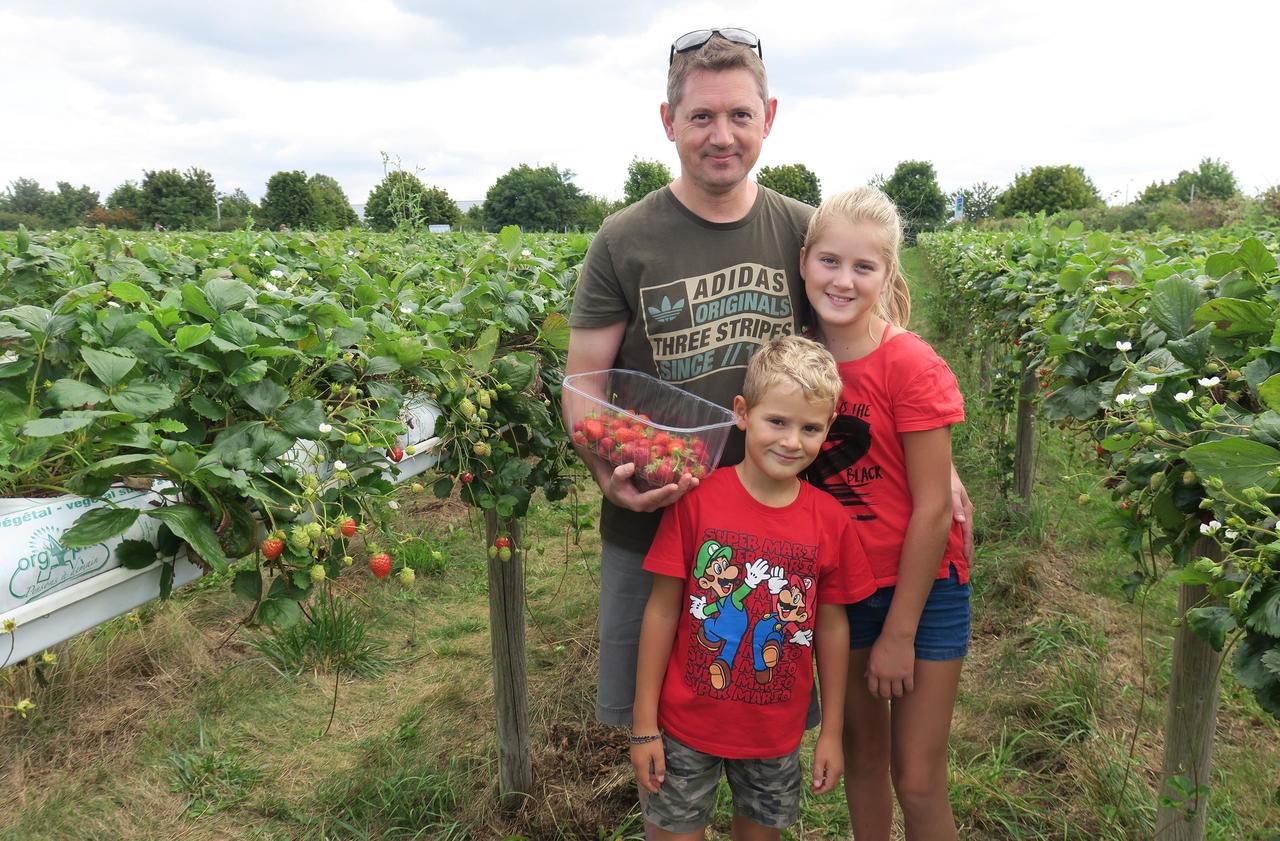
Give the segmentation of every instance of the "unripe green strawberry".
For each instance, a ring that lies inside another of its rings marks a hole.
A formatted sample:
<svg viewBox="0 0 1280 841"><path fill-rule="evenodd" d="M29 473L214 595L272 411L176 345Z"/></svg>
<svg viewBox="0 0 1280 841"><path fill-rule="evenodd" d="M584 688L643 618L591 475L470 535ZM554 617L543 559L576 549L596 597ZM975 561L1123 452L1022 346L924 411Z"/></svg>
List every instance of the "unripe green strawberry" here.
<svg viewBox="0 0 1280 841"><path fill-rule="evenodd" d="M488 556L491 560L496 559L499 551L496 546L492 545L488 547Z"/></svg>
<svg viewBox="0 0 1280 841"><path fill-rule="evenodd" d="M352 396L358 395L358 389L356 385L352 384L347 387L347 393Z"/></svg>
<svg viewBox="0 0 1280 841"><path fill-rule="evenodd" d="M317 584L326 580L326 571L323 565L319 564L313 564L308 571L312 582Z"/></svg>
<svg viewBox="0 0 1280 841"><path fill-rule="evenodd" d="M473 447L473 452L475 456L482 458L487 457L491 451L490 447L487 443L481 442L477 442Z"/></svg>
<svg viewBox="0 0 1280 841"><path fill-rule="evenodd" d="M512 556L512 550L508 547L500 547L497 552L499 559L504 562L510 561Z"/></svg>
<svg viewBox="0 0 1280 841"><path fill-rule="evenodd" d="M398 576L399 580L403 585L408 586L413 584L416 578L415 571L409 567L404 567L399 571Z"/></svg>
<svg viewBox="0 0 1280 841"><path fill-rule="evenodd" d="M438 550L433 550L430 556L432 561L438 563L443 562L444 558L443 553Z"/></svg>
<svg viewBox="0 0 1280 841"><path fill-rule="evenodd" d="M1140 432L1148 434L1154 432L1155 428L1154 422L1149 421L1139 421L1136 425Z"/></svg>
<svg viewBox="0 0 1280 841"><path fill-rule="evenodd" d="M1091 500L1089 495L1083 493L1078 496L1077 502L1082 506L1088 505Z"/></svg>
<svg viewBox="0 0 1280 841"><path fill-rule="evenodd" d="M1164 478L1164 474L1160 472L1150 475L1148 482L1150 489L1155 490L1159 488L1163 482Z"/></svg>
<svg viewBox="0 0 1280 841"><path fill-rule="evenodd" d="M342 558L342 562L344 566L350 566L353 564L354 560L353 556L349 555L344 555Z"/></svg>
<svg viewBox="0 0 1280 841"><path fill-rule="evenodd" d="M324 534L324 528L319 522L313 521L306 524L304 528L310 537L314 539L318 538Z"/></svg>
<svg viewBox="0 0 1280 841"><path fill-rule="evenodd" d="M301 526L295 526L290 530L289 537L290 544L299 549L307 549L311 544L311 536L305 527Z"/></svg>
<svg viewBox="0 0 1280 841"><path fill-rule="evenodd" d="M424 490L424 486L420 483L416 482L411 485L411 491L416 494L422 493Z"/></svg>
<svg viewBox="0 0 1280 841"><path fill-rule="evenodd" d="M489 393L484 390L480 390L477 395L477 402L482 409L487 409L491 407L491 399Z"/></svg>
<svg viewBox="0 0 1280 841"><path fill-rule="evenodd" d="M359 432L355 431L351 431L344 437L347 443L352 446L359 446L363 441L363 439Z"/></svg>
<svg viewBox="0 0 1280 841"><path fill-rule="evenodd" d="M470 399L464 398L458 405L459 412L465 417L469 419L475 416L476 412L476 408Z"/></svg>
<svg viewBox="0 0 1280 841"><path fill-rule="evenodd" d="M1194 471L1190 470L1186 470L1182 475L1181 480L1184 485L1192 485L1197 481L1197 477Z"/></svg>

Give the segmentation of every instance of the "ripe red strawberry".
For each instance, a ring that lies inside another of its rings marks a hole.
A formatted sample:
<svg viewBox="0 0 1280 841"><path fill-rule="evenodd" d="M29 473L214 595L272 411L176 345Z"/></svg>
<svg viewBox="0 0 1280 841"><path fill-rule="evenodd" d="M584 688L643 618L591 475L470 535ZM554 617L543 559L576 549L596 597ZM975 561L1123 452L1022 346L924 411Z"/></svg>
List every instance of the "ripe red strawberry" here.
<svg viewBox="0 0 1280 841"><path fill-rule="evenodd" d="M463 483L468 485L472 483L474 479L474 475L470 472L465 472L461 475L461 479Z"/></svg>
<svg viewBox="0 0 1280 841"><path fill-rule="evenodd" d="M651 449L645 440L641 440L636 442L633 446L632 451L631 460L636 466L637 470L644 468L651 460Z"/></svg>
<svg viewBox="0 0 1280 841"><path fill-rule="evenodd" d="M285 545L283 540L277 537L268 537L262 541L261 550L264 557L267 561L272 561L278 558L281 554Z"/></svg>
<svg viewBox="0 0 1280 841"><path fill-rule="evenodd" d="M390 555L384 552L380 552L369 557L368 562L369 567L374 576L379 580L384 579L390 574L392 562Z"/></svg>
<svg viewBox="0 0 1280 841"><path fill-rule="evenodd" d="M605 433L604 424L597 420L588 420L584 426L584 433L588 440L593 441L599 440Z"/></svg>
<svg viewBox="0 0 1280 841"><path fill-rule="evenodd" d="M574 432L572 435L572 439L574 443L580 446L587 446L588 441L584 432L580 430Z"/></svg>
<svg viewBox="0 0 1280 841"><path fill-rule="evenodd" d="M1107 452L1103 446L1099 444L1100 445L1096 445L1096 454L1100 457L1105 456L1106 452Z"/></svg>
<svg viewBox="0 0 1280 841"><path fill-rule="evenodd" d="M346 537L350 537L354 536L357 530L357 525L354 519L348 518L339 523L339 527L342 535Z"/></svg>
<svg viewBox="0 0 1280 841"><path fill-rule="evenodd" d="M609 456L613 454L615 446L615 439L607 434L599 439L598 446L599 452L605 456Z"/></svg>
<svg viewBox="0 0 1280 841"><path fill-rule="evenodd" d="M665 458L649 466L648 470L651 477L656 484L661 485L671 484L674 480L675 472L671 461Z"/></svg>
<svg viewBox="0 0 1280 841"><path fill-rule="evenodd" d="M403 448L397 446L389 449L389 458L394 463L400 462L404 457L404 452Z"/></svg>
<svg viewBox="0 0 1280 841"><path fill-rule="evenodd" d="M511 541L509 537L505 536L500 536L495 539L494 545L499 549L511 547Z"/></svg>

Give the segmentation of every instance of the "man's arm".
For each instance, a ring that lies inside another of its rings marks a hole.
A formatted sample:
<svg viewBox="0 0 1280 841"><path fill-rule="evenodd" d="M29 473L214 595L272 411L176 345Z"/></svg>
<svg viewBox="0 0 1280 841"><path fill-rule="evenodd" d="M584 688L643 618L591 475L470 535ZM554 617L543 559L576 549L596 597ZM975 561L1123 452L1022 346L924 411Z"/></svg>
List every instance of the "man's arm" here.
<svg viewBox="0 0 1280 841"><path fill-rule="evenodd" d="M668 506L697 484L697 479L685 472L677 482L653 490L642 492L630 481L635 472L635 465L628 463L615 467L595 454L575 445L576 450L606 497L617 506L636 511L653 511ZM571 328L565 375L608 369L614 366L626 329L625 321L598 328ZM569 398L562 399L563 421L567 431L570 427L568 418ZM607 401L605 394L601 393L594 396Z"/></svg>

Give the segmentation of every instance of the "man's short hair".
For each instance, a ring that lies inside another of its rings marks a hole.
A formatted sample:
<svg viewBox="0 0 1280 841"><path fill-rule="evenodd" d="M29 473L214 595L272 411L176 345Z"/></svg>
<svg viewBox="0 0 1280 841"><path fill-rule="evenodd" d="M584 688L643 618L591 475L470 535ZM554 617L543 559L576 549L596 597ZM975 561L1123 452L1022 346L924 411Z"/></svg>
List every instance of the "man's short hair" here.
<svg viewBox="0 0 1280 841"><path fill-rule="evenodd" d="M753 48L730 41L718 35L714 35L701 47L674 55L668 72L667 103L674 112L683 95L685 82L695 72L700 70L725 71L735 69L744 69L751 73L757 83L762 101L767 104L769 98L768 93L767 75L761 58Z"/></svg>
<svg viewBox="0 0 1280 841"><path fill-rule="evenodd" d="M781 336L758 348L749 363L743 388L743 397L748 408L757 404L769 390L783 384L790 384L799 387L808 401L827 403L834 412L838 398L842 391L842 382L835 359L824 346L812 340L797 336Z"/></svg>

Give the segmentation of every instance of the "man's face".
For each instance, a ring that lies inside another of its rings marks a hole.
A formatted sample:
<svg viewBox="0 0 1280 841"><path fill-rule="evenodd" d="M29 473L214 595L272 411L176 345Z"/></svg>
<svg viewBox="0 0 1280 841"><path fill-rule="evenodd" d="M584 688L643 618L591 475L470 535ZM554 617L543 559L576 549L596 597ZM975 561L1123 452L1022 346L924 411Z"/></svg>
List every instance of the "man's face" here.
<svg viewBox="0 0 1280 841"><path fill-rule="evenodd" d="M723 71L699 70L689 76L685 83L683 96L674 110L667 104L662 105L662 117L668 138L675 142L681 165L681 177L692 186L712 196L719 196L730 192L745 180L758 158L763 140L769 133L776 108L776 100L763 102L753 76L743 68Z"/></svg>

